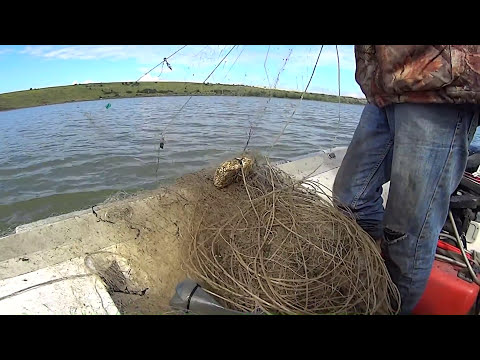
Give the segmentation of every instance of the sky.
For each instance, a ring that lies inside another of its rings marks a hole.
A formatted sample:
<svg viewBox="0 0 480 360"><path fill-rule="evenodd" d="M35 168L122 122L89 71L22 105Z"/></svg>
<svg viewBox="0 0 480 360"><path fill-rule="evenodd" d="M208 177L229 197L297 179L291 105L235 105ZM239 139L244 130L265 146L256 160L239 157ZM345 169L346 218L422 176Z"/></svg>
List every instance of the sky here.
<svg viewBox="0 0 480 360"><path fill-rule="evenodd" d="M0 45L0 93L81 83L148 81L184 81L247 85L288 90L304 91L308 84L308 92L331 94L337 95L339 91L338 70L338 59L340 64L340 95L365 98L355 79L355 61L353 45L338 45L338 58L336 45L263 45L89 45ZM149 71L162 62L166 57L169 64L164 63Z"/></svg>

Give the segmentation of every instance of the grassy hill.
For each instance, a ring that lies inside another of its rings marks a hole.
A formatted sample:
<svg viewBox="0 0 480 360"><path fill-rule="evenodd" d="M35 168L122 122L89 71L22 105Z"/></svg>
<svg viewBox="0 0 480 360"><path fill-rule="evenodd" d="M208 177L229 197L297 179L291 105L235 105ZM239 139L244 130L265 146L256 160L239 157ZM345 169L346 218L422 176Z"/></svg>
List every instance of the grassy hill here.
<svg viewBox="0 0 480 360"><path fill-rule="evenodd" d="M302 93L295 91L274 90L257 87L238 85L207 84L183 82L114 82L112 83L100 83L82 84L36 89L0 94L0 111L5 110L77 101L81 101L116 98L124 98L154 96L190 95L214 95L274 97L299 99ZM306 93L304 99L332 102L338 102L338 96L330 95L311 93ZM349 97L341 97L341 102L353 104L365 104L366 100Z"/></svg>

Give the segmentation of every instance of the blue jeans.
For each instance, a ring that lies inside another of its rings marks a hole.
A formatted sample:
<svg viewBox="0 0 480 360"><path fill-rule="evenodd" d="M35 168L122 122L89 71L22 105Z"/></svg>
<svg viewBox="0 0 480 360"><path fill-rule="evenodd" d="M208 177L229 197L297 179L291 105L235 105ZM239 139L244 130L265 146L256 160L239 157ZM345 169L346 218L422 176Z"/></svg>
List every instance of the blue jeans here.
<svg viewBox="0 0 480 360"><path fill-rule="evenodd" d="M338 201L352 211L359 225L376 240L382 240L382 250L390 276L399 289L401 297L400 314L408 314L412 312L424 292L433 265L438 237L448 215L450 197L460 182L466 165L469 144L478 123L478 111L471 105L433 104L417 104L406 103L391 105L381 108L369 104L365 106L361 118L334 182L333 192ZM387 204L384 210L382 196L382 185L389 181L390 186Z"/></svg>

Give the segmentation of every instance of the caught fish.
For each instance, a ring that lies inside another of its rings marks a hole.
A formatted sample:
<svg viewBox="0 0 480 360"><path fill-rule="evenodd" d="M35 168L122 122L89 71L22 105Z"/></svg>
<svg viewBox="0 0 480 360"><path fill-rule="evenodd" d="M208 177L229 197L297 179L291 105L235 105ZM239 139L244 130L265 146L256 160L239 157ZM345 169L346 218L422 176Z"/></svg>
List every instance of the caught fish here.
<svg viewBox="0 0 480 360"><path fill-rule="evenodd" d="M226 161L219 166L216 170L214 177L214 185L218 188L223 188L227 186L241 178L243 168L243 173L247 176L251 171L253 167L254 163L254 158L249 156L244 155L244 156L232 160Z"/></svg>

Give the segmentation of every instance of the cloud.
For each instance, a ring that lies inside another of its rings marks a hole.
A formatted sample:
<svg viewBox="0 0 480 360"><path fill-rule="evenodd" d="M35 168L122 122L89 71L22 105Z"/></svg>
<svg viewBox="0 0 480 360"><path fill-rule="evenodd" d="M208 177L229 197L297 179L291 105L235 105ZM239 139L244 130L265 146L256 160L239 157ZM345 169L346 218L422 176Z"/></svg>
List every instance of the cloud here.
<svg viewBox="0 0 480 360"><path fill-rule="evenodd" d="M111 59L125 58L129 57L129 52L131 49L127 46L112 46L80 45L75 46L60 47L46 46L27 46L23 51L23 53L46 58L53 58L66 60L69 59L80 59L84 60L93 59L98 59L113 58Z"/></svg>
<svg viewBox="0 0 480 360"><path fill-rule="evenodd" d="M6 49L0 49L0 55L10 53L14 51L15 50L8 48L4 48Z"/></svg>
<svg viewBox="0 0 480 360"><path fill-rule="evenodd" d="M166 45L85 45L63 46L41 45L27 46L20 53L51 59L58 59L67 60L71 59L84 60L113 59L113 60L134 58L140 62L147 63L154 61L160 61L165 57L167 57L180 48L180 46Z"/></svg>
<svg viewBox="0 0 480 360"><path fill-rule="evenodd" d="M96 83L100 83L92 80L87 80L80 82L79 82L75 80L76 81L73 81L71 85L83 84Z"/></svg>
<svg viewBox="0 0 480 360"><path fill-rule="evenodd" d="M267 53L268 46L262 45L240 45L235 48L231 45L189 45L172 55L183 46L175 45L78 45L68 46L36 45L34 46L27 46L20 52L29 55L51 59L76 59L80 60L109 59L115 60L124 59L135 59L140 63L148 64L152 67L162 61L164 57L173 56L168 60L174 69L178 65L197 69L203 67L212 69L219 64L227 53L232 50L225 60L226 66L231 65L235 60L238 65L250 64L262 67L265 61L269 72L278 72L288 54L292 51L285 68L293 70L298 69L313 69L321 45L315 45L310 46L304 45L272 45ZM353 45L338 45L341 69L355 69L355 63ZM318 65L319 66L337 65L337 57L335 45L324 45Z"/></svg>
<svg viewBox="0 0 480 360"><path fill-rule="evenodd" d="M307 67L313 68L321 48L322 50L319 61L317 66L337 65L337 55L335 45L320 45L271 45L267 55L268 46L247 45L244 52L237 62L261 64L262 66L266 60L266 65L280 64L284 62L285 58L289 55L286 68L299 67ZM354 48L353 45L338 45L338 49L341 69L346 68L352 69L355 68Z"/></svg>
<svg viewBox="0 0 480 360"><path fill-rule="evenodd" d="M344 94L341 95L344 96L357 98L361 98L365 99L365 94L364 96L363 92L348 92Z"/></svg>
<svg viewBox="0 0 480 360"><path fill-rule="evenodd" d="M19 52L22 54L26 54L36 56L43 56L41 55L53 48L53 46L49 45L36 45L34 46L27 46L22 50Z"/></svg>
<svg viewBox="0 0 480 360"><path fill-rule="evenodd" d="M338 58L337 55L337 51L335 45L326 45L322 47L317 45L309 50L303 47L301 48L294 48L288 64L288 68L307 67L313 70L313 69L321 48L320 58L316 67L333 66L337 67L339 59L340 65L340 69L344 70L348 69L353 71L355 68L355 59L352 45L338 45Z"/></svg>
<svg viewBox="0 0 480 360"><path fill-rule="evenodd" d="M338 89L336 89L328 88L316 85L312 85L314 86L309 87L308 92L319 93L331 95L338 95ZM344 95L342 92L341 95Z"/></svg>
<svg viewBox="0 0 480 360"><path fill-rule="evenodd" d="M237 61L235 65L243 65L248 66L250 73L254 71L259 75L262 74L263 79L260 83L274 88L278 76L280 80L277 87L283 87L288 83L289 88L304 89L311 75L321 49L320 57L315 72L317 74L337 68L337 54L335 45L315 45L311 46L305 45L283 45L261 46L249 45ZM355 64L354 49L353 45L338 45L340 67L342 74L346 71L347 73L355 70ZM310 90L315 82L318 77L315 77L310 85Z"/></svg>
<svg viewBox="0 0 480 360"><path fill-rule="evenodd" d="M141 82L145 81L146 82L156 81L160 81L160 78L157 76L153 76L150 74L148 74L146 75L139 80Z"/></svg>

